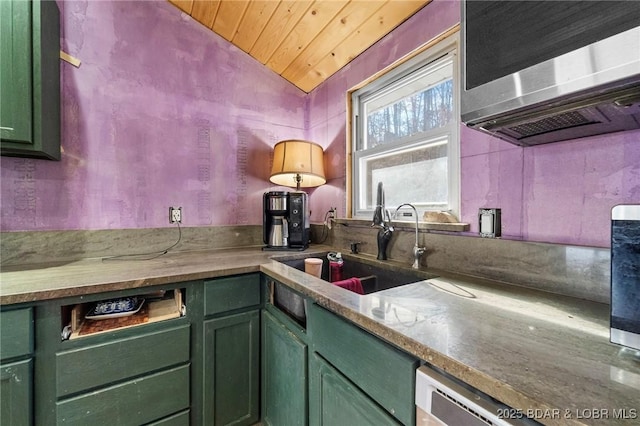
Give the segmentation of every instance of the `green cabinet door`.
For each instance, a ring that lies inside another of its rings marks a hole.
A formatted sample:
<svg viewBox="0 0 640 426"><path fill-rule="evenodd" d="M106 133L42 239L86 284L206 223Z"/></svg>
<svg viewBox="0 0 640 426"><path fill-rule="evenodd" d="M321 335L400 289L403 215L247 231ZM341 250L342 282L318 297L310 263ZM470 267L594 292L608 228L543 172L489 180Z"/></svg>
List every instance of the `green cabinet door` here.
<svg viewBox="0 0 640 426"><path fill-rule="evenodd" d="M318 353L345 376L403 424L408 425L415 425L415 371L419 363L416 358L396 348L341 317L315 304L308 304L307 328L313 347L313 351Z"/></svg>
<svg viewBox="0 0 640 426"><path fill-rule="evenodd" d="M303 342L281 322L268 312L263 310L262 323L262 336L263 340L262 355L262 424L273 426L290 425L302 426L307 424L307 345Z"/></svg>
<svg viewBox="0 0 640 426"><path fill-rule="evenodd" d="M32 16L31 3L26 1L1 1L0 6L0 60L0 135L3 141L8 140L20 143L31 143L32 137L31 119L32 103L32 75L31 52L32 47L31 38Z"/></svg>
<svg viewBox="0 0 640 426"><path fill-rule="evenodd" d="M205 321L203 330L204 334L204 424L220 426L225 425L250 425L257 422L259 418L259 343L260 336L259 310L251 311Z"/></svg>
<svg viewBox="0 0 640 426"><path fill-rule="evenodd" d="M2 155L33 157L60 160L60 61L59 57L60 23L59 10L56 1L46 0L2 0L0 4L0 104L0 146Z"/></svg>
<svg viewBox="0 0 640 426"><path fill-rule="evenodd" d="M0 366L0 425L4 425L19 426L32 424L32 407L31 403L32 381L32 360L28 359L17 362L8 364L4 364Z"/></svg>
<svg viewBox="0 0 640 426"><path fill-rule="evenodd" d="M317 354L313 353L310 359L309 368L310 380L309 425L314 426L369 426L400 425L400 423L372 400L338 371Z"/></svg>

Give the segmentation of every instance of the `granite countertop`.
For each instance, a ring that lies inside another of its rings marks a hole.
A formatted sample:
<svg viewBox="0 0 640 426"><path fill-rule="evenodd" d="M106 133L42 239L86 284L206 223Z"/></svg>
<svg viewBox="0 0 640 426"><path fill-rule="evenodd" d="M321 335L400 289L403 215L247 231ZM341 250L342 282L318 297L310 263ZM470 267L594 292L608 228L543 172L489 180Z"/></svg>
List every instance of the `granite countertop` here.
<svg viewBox="0 0 640 426"><path fill-rule="evenodd" d="M93 258L61 263L24 265L20 266L2 267L0 274L0 305L28 302L83 295L99 292L114 291L163 284L253 272L259 272L261 264L269 261L274 252L264 251L257 247L249 248L170 252L162 256L148 260L133 260L133 258Z"/></svg>
<svg viewBox="0 0 640 426"><path fill-rule="evenodd" d="M261 270L299 292L314 299L320 304L421 359L446 371L461 380L544 424L553 425L580 424L640 424L640 357L637 352L609 343L609 305L548 293L512 285L432 270L440 277L367 295L360 296L277 262L261 265Z"/></svg>
<svg viewBox="0 0 640 426"><path fill-rule="evenodd" d="M421 359L441 368L474 387L545 424L640 424L640 360L637 354L609 343L608 305L576 299L441 271L431 271L440 277L363 296L359 296L271 259L284 256L283 252L267 252L254 248L174 252L152 260L140 261L88 259L60 264L5 268L0 273L0 304L4 305L37 301L243 273L262 271L344 317ZM329 247L313 246L305 254L329 251ZM623 413L630 419L619 419Z"/></svg>

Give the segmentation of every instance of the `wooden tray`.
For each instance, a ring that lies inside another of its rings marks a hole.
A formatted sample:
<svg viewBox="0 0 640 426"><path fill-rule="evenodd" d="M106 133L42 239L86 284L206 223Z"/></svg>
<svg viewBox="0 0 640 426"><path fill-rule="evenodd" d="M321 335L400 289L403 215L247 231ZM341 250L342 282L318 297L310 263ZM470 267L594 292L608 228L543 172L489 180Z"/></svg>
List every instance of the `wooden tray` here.
<svg viewBox="0 0 640 426"><path fill-rule="evenodd" d="M147 301L137 313L129 316L106 319L93 320L83 318L90 308L90 304L79 304L73 307L71 314L71 322L72 332L69 339L73 339L90 335L111 331L117 329L122 329L144 324L180 317L182 309L182 292L178 289L173 291L175 297L156 301Z"/></svg>

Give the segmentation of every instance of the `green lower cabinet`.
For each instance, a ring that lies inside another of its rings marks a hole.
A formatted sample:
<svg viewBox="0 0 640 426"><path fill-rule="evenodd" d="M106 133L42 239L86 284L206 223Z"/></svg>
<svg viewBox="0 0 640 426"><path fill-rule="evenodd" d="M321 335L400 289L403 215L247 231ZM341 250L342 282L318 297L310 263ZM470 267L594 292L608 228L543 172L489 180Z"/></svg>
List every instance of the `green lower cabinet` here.
<svg viewBox="0 0 640 426"><path fill-rule="evenodd" d="M262 336L263 340L262 353L262 424L273 426L291 425L302 426L307 424L307 371L308 349L306 344L300 339L281 322L265 310L262 317Z"/></svg>
<svg viewBox="0 0 640 426"><path fill-rule="evenodd" d="M204 321L204 395L203 399L204 425L250 425L259 421L259 356L260 330L259 309Z"/></svg>
<svg viewBox="0 0 640 426"><path fill-rule="evenodd" d="M0 360L33 354L33 311L29 308L8 310L0 312Z"/></svg>
<svg viewBox="0 0 640 426"><path fill-rule="evenodd" d="M172 367L176 365L188 363L190 359L190 326L186 324L166 329L142 333L95 344L84 345L56 353L56 389L58 398L63 398L83 392L91 391L97 388L124 381L130 378L141 377L148 373ZM118 355L118 362L113 362L114 353Z"/></svg>
<svg viewBox="0 0 640 426"><path fill-rule="evenodd" d="M380 406L405 426L415 425L415 371L419 364L418 360L341 317L315 304L309 304L307 323L307 328L314 351L319 354Z"/></svg>
<svg viewBox="0 0 640 426"><path fill-rule="evenodd" d="M131 380L68 399L57 402L57 424L76 425L107 425L132 426L145 424L189 406L189 364Z"/></svg>
<svg viewBox="0 0 640 426"><path fill-rule="evenodd" d="M368 426L401 425L398 421L390 415L337 370L316 353L312 353L309 366L310 382L309 425L314 426Z"/></svg>
<svg viewBox="0 0 640 426"><path fill-rule="evenodd" d="M19 426L32 424L32 405L31 401L32 387L32 368L33 363L31 359L10 363L0 365L0 425L4 425Z"/></svg>
<svg viewBox="0 0 640 426"><path fill-rule="evenodd" d="M115 331L101 335L60 342L61 349L55 355L55 377L56 400L55 405L55 423L69 425L126 425L137 426L169 417L190 408L190 325L181 321L169 327L170 323L154 324L134 330Z"/></svg>

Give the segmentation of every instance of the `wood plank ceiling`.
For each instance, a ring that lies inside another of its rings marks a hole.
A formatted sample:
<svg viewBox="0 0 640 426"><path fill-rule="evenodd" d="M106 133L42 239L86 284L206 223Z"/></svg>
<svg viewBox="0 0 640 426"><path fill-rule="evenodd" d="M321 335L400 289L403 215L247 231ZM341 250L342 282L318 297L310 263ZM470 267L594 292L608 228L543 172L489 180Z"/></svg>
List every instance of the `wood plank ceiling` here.
<svg viewBox="0 0 640 426"><path fill-rule="evenodd" d="M432 0L168 0L173 4L192 17L304 91L309 92Z"/></svg>

